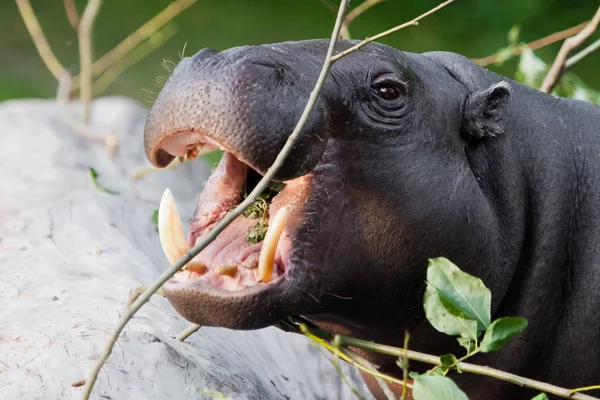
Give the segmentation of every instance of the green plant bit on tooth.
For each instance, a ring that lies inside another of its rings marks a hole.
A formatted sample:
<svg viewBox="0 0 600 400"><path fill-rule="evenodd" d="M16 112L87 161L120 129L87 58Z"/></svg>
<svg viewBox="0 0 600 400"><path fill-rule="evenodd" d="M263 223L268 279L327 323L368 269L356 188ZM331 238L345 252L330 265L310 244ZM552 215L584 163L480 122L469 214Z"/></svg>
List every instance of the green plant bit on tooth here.
<svg viewBox="0 0 600 400"><path fill-rule="evenodd" d="M244 211L243 216L252 219L259 219L261 220L251 227L248 232L247 239L250 243L258 243L264 239L268 228L268 214L269 202L285 187L285 183L281 182L271 182L268 187L257 199L254 204ZM247 198L247 193L245 193L243 198Z"/></svg>
<svg viewBox="0 0 600 400"><path fill-rule="evenodd" d="M263 222L258 222L248 231L247 240L251 243L257 243L261 241L265 238L268 227L268 224Z"/></svg>

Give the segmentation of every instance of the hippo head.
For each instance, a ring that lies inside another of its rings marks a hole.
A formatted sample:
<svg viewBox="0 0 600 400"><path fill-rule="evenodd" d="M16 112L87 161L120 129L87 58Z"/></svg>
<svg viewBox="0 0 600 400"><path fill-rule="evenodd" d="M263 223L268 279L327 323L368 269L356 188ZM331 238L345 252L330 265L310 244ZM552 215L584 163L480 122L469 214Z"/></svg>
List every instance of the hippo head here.
<svg viewBox="0 0 600 400"><path fill-rule="evenodd" d="M499 251L490 238L494 236L494 213L482 189L468 149L503 133L502 115L510 94L507 84L474 75L471 80L458 77L441 61L445 53L411 54L373 42L334 63L317 102L294 148L274 180L286 186L267 202L265 214L241 215L193 260L200 268L179 272L163 288L169 300L184 318L202 325L251 330L268 326L287 316L300 315L363 332L387 332L400 339L399 331L424 325L422 302L428 258L444 255L466 270L483 278L489 275L485 262ZM223 149L224 156L203 189L189 226L188 248L207 233L256 183L258 177L267 171L299 119L322 67L328 41L313 40L229 49L219 53L205 49L180 62L156 100L146 123L144 143L147 156L154 166L166 167L174 158L196 153L198 149ZM267 279L259 279L256 270L264 240L249 240L249 233L261 221L273 228L282 209L289 213L272 257L273 271ZM337 51L353 46L354 41L339 41ZM477 68L461 57L456 59L468 68ZM499 279L489 285L502 285Z"/></svg>

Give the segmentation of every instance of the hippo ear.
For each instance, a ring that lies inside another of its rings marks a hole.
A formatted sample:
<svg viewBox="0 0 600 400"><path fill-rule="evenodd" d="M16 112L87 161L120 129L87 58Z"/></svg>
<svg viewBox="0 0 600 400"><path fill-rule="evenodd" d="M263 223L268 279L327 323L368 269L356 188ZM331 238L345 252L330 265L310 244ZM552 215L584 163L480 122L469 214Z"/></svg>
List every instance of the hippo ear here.
<svg viewBox="0 0 600 400"><path fill-rule="evenodd" d="M493 85L486 90L474 92L470 94L467 100L464 113L463 130L467 137L478 140L484 138L493 138L503 133L504 128L502 119L510 96L510 85L503 81Z"/></svg>

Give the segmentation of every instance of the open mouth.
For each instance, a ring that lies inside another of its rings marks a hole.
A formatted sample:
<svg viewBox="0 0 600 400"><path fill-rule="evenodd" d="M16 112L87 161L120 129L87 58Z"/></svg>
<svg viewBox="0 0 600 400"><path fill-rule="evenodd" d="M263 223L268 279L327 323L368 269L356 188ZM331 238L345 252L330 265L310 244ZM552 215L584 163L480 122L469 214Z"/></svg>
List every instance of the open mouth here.
<svg viewBox="0 0 600 400"><path fill-rule="evenodd" d="M290 258L294 233L300 222L299 213L309 193L310 174L285 182L271 182L268 188L254 204L230 224L188 264L172 278L171 284L196 287L202 285L225 292L241 291L254 286L273 284L284 279L291 266ZM195 132L191 134L177 133L161 146L169 155L194 159L200 152L217 148L224 150L222 159L206 183L200 195L194 214L189 224L189 235L185 236L175 202L169 190L165 191L159 209L159 233L162 249L172 265L199 240L207 236L217 224L254 189L261 176L232 153L204 135Z"/></svg>

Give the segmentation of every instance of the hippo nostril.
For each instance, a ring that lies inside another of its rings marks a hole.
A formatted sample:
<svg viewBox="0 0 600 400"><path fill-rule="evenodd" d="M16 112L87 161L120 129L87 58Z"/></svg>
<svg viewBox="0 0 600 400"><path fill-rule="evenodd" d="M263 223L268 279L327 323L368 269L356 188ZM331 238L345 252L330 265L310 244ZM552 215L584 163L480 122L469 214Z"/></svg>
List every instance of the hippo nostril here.
<svg viewBox="0 0 600 400"><path fill-rule="evenodd" d="M157 167L162 168L167 166L172 162L175 157L166 151L162 149L158 149L155 154L155 158Z"/></svg>

